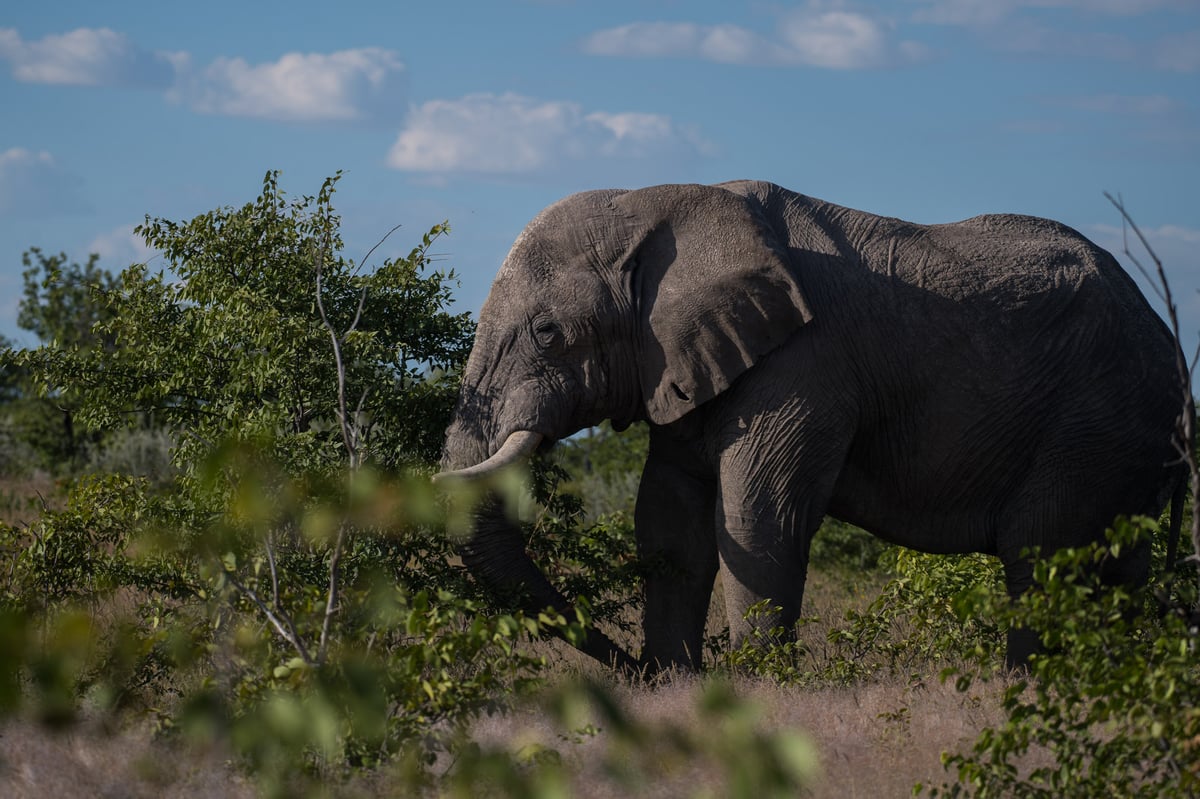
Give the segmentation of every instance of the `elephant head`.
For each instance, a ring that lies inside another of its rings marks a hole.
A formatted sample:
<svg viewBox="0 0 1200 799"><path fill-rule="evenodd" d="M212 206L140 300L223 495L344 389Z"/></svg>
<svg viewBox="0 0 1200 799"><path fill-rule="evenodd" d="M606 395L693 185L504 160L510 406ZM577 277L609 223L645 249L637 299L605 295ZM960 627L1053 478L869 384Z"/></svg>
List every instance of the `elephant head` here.
<svg viewBox="0 0 1200 799"><path fill-rule="evenodd" d="M643 418L657 425L669 425L728 388L739 375L810 319L809 307L785 249L754 198L713 186L675 185L628 191L594 191L573 195L544 210L526 227L510 251L481 310L476 341L463 376L462 393L446 439L442 476L478 477L607 418L618 429ZM473 538L462 549L467 568L492 589L523 593L527 607L568 607L527 556L518 535L494 499L479 510ZM622 653L594 632L584 650L602 659L622 658Z"/></svg>

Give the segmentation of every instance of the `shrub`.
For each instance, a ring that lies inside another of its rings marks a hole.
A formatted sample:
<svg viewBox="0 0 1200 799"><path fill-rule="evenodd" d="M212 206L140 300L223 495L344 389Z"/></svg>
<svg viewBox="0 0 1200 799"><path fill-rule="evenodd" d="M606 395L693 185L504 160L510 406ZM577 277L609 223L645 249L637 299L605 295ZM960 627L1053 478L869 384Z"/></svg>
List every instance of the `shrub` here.
<svg viewBox="0 0 1200 799"><path fill-rule="evenodd" d="M1001 726L984 730L968 754L948 754L943 761L956 772L957 781L932 790L936 796L1024 797L1193 797L1200 789L1200 682L1195 621L1179 610L1159 613L1161 590L1101 585L1098 564L1151 535L1156 543L1161 537L1154 519L1118 519L1105 542L1075 549L1064 549L1037 563L1034 576L1038 587L1007 607L998 607L986 600L964 603L959 610L965 616L991 612L1007 623L1017 622L1039 631L1046 651L1033 657L1028 675L1007 689L1002 702L1007 719ZM1021 770L1015 764L1027 753L1038 748L1053 754L1053 765ZM959 671L959 686L966 689L974 675Z"/></svg>

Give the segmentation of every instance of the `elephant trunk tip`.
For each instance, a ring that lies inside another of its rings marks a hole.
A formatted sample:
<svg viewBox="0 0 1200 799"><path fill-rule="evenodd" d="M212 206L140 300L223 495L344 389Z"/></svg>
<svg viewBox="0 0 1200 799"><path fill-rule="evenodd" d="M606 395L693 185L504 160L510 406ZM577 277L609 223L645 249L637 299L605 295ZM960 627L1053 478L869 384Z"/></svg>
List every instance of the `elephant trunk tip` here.
<svg viewBox="0 0 1200 799"><path fill-rule="evenodd" d="M519 430L510 434L501 447L491 456L482 462L462 469L444 471L433 476L433 482L438 483L456 479L461 480L478 480L493 474L503 468L531 456L541 444L544 439L542 434L530 431Z"/></svg>

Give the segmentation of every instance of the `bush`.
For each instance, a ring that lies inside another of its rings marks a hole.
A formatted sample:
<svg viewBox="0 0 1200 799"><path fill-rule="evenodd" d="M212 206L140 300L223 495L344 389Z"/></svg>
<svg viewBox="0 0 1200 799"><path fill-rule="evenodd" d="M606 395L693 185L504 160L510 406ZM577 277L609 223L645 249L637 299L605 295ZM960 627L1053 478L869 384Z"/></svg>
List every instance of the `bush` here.
<svg viewBox="0 0 1200 799"><path fill-rule="evenodd" d="M966 662L990 671L1003 663L1004 625L988 612L970 614L964 609L1005 596L998 560L984 555L932 555L890 546L879 557L879 568L893 575L873 601L862 611L851 609L825 633L825 646L818 649L782 629L757 629L743 645L719 658L723 665L781 683L817 686L854 684L885 677L912 677ZM764 617L771 608L764 602L750 608L748 619ZM819 621L812 616L800 619L801 628Z"/></svg>
<svg viewBox="0 0 1200 799"><path fill-rule="evenodd" d="M984 730L968 754L948 754L943 762L957 773L957 782L930 791L936 796L1023 797L1186 797L1200 793L1200 677L1195 620L1179 610L1160 613L1161 588L1132 589L1100 585L1099 564L1150 536L1156 542L1162 539L1154 519L1118 519L1105 542L1060 551L1035 565L1037 588L1009 606L998 608L988 600L964 603L958 611L965 616L993 612L1007 623L1018 622L1039 632L1046 651L1033 657L1027 678L1016 681L1004 694L1005 724ZM1053 765L1021 770L1015 764L1033 749L1052 753ZM965 689L974 677L970 672L959 672L959 686Z"/></svg>

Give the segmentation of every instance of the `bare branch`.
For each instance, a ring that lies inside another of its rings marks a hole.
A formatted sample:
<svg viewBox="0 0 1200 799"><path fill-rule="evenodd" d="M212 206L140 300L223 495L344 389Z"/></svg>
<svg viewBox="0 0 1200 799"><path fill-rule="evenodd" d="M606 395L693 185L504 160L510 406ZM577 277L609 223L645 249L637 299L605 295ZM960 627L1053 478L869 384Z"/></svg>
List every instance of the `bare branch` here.
<svg viewBox="0 0 1200 799"><path fill-rule="evenodd" d="M337 414L344 445L348 456L348 481L352 482L361 463L359 430L357 420L370 390L366 388L360 396L353 417L348 411L346 395L346 370L342 352L342 345L347 335L355 330L361 319L368 291L365 285L360 294L354 319L345 333L339 334L327 317L322 296L323 250L315 253L316 291L316 302L322 323L329 333L335 362L338 388L337 401ZM348 519L342 519L330 556L328 585L326 603L318 647L318 663L324 663L328 650L334 617L340 611L340 561L344 550L349 527ZM348 491L347 496L353 496L353 491ZM367 257L374 251L373 247Z"/></svg>
<svg viewBox="0 0 1200 799"><path fill-rule="evenodd" d="M331 554L329 570L329 583L326 605L319 642L318 657L318 663L324 663L327 654L333 617L340 611L340 560L344 547L348 524L344 521L339 527L337 537Z"/></svg>
<svg viewBox="0 0 1200 799"><path fill-rule="evenodd" d="M370 259L372 255L394 232L402 227L402 224L397 224L391 229L373 246L370 249L359 263L364 264Z"/></svg>
<svg viewBox="0 0 1200 799"><path fill-rule="evenodd" d="M1123 239L1124 253L1156 287L1156 291L1165 304L1168 320L1175 344L1175 358L1180 388L1182 409L1177 422L1177 435L1174 444L1181 461L1188 467L1193 503L1191 534L1194 552L1200 553L1200 504L1195 501L1200 495L1200 469L1195 450L1195 427L1196 417L1192 378L1200 352L1200 343L1190 363L1185 355L1181 339L1181 328L1178 312L1162 262L1125 207L1122 200L1104 191L1105 196L1121 215L1123 224ZM1125 232L1127 227L1131 229L1154 265L1156 280L1152 278L1130 250ZM1200 575L1200 560L1194 557L1187 559L1195 564ZM1173 569L1176 564L1169 562L1166 568ZM1174 560L1172 551L1168 560ZM1200 612L1200 603L1195 610Z"/></svg>
<svg viewBox="0 0 1200 799"><path fill-rule="evenodd" d="M330 336L334 355L338 386L338 417L344 443L347 448L353 468L357 459L357 452L346 414L345 381L345 370L341 349L342 339L330 322L325 311L322 295L323 263L322 253L318 251L314 255L316 278L316 304L323 324ZM360 300L359 306L360 312L365 297L365 290Z"/></svg>
<svg viewBox="0 0 1200 799"><path fill-rule="evenodd" d="M254 590L240 581L232 570L227 568L224 570L227 578L234 587L256 605L279 635L286 641L294 647L301 658L308 665L315 665L302 639L295 629L289 616L282 611L278 614L262 600Z"/></svg>

